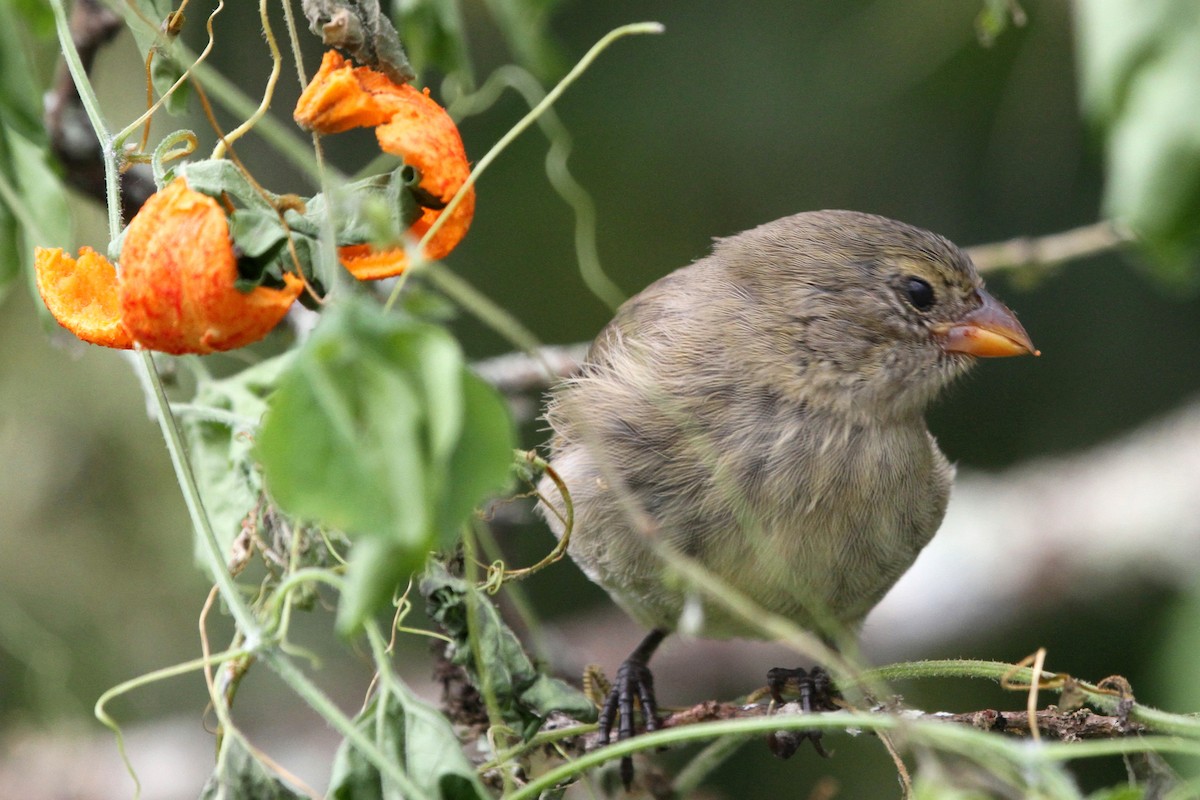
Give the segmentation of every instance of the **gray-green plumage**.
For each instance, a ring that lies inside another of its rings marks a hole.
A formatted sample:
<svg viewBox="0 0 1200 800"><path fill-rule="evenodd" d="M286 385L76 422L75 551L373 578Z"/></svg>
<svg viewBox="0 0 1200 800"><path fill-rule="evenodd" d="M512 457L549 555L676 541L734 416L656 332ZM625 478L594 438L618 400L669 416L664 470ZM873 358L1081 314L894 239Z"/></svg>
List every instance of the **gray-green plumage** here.
<svg viewBox="0 0 1200 800"><path fill-rule="evenodd" d="M647 544L655 539L689 556L760 606L813 629L822 618L855 627L901 575L936 531L945 513L953 471L926 428L922 412L939 391L975 359L940 347L936 331L981 306L982 282L965 254L940 236L880 217L845 211L800 213L716 242L713 254L664 277L624 304L592 346L581 374L553 390L546 417L554 432L549 460L570 489L576 513L569 553L584 571L645 627L675 629L686 602L679 581L664 580L663 564ZM711 637L750 636L758 633L707 603L698 633ZM927 283L937 301L923 310L907 295L913 277ZM541 494L562 510L552 483L544 479ZM558 515L542 510L557 535L563 534Z"/></svg>

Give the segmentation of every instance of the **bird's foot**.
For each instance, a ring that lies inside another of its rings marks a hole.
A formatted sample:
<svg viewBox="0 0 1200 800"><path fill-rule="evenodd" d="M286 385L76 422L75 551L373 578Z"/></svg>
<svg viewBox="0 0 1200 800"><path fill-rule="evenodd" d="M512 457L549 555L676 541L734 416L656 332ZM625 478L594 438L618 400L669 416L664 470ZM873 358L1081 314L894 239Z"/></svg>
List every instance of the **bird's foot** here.
<svg viewBox="0 0 1200 800"><path fill-rule="evenodd" d="M617 741L624 741L635 736L634 712L636 703L641 706L644 731L658 730L660 724L652 674L648 666L649 659L666 634L662 631L653 631L621 665L617 671L613 685L606 698L598 719L599 732L598 743L602 746L609 744L614 725L617 729ZM623 756L620 763L620 777L627 792L631 787L634 775L632 756Z"/></svg>
<svg viewBox="0 0 1200 800"><path fill-rule="evenodd" d="M775 704L783 704L783 691L792 687L799 697L800 707L805 713L836 710L838 706L833 701L838 695L827 671L815 666L812 670L779 668L773 668L767 673L768 689ZM783 759L791 757L805 740L810 741L818 754L826 758L831 757L822 744L822 731L814 729L778 731L768 736L768 746L775 755Z"/></svg>

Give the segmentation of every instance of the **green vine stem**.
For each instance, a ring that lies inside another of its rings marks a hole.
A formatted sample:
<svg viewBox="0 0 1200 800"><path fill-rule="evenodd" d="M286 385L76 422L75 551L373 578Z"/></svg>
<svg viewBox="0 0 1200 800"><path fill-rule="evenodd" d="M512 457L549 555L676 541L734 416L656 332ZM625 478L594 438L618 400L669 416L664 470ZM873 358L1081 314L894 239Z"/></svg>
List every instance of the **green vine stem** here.
<svg viewBox="0 0 1200 800"><path fill-rule="evenodd" d="M605 272L600 260L596 238L597 223L595 205L590 194L575 178L568 165L572 142L569 132L553 109L547 109L538 120L550 144L545 160L545 170L550 183L559 195L574 211L576 257L582 279L591 292L614 312L626 299L624 293ZM504 65L495 70L480 89L470 95L456 99L447 110L457 121L475 115L493 106L504 89L509 88L517 92L531 109L543 101L546 94L542 86L528 70L515 65Z"/></svg>
<svg viewBox="0 0 1200 800"><path fill-rule="evenodd" d="M140 796L141 784L127 752L123 733L117 722L108 713L106 707L109 702L127 693L147 685L200 670L209 665L219 664L231 659L243 657L250 654L247 650L235 649L163 668L141 675L112 687L101 694L94 705L93 714L96 719L112 731L115 737L119 756L135 786L135 797Z"/></svg>
<svg viewBox="0 0 1200 800"><path fill-rule="evenodd" d="M49 0L55 20L56 31L64 59L86 113L102 149L105 179L109 234L110 239L115 239L121 228L121 206L118 167L111 136L103 117L98 100L88 78L73 40L63 0Z"/></svg>
<svg viewBox="0 0 1200 800"><path fill-rule="evenodd" d="M1042 671L1039 677L1040 689L1051 691L1078 691L1089 705L1109 714L1127 714L1130 721L1141 723L1156 732L1200 740L1200 716L1169 713L1134 701L1131 695L1123 696L1119 692L1057 673ZM918 679L941 678L979 678L998 682L1016 682L1031 683L1035 676L1031 669L1001 662L974 660L930 660L889 665L864 671L860 677L864 682L874 681L889 682Z"/></svg>
<svg viewBox="0 0 1200 800"><path fill-rule="evenodd" d="M1117 756L1146 752L1168 752L1200 756L1200 742L1170 736L1150 736L1078 743L1044 743L1036 747L962 725L939 722L905 720L902 715L840 711L820 714L792 714L705 722L643 734L589 753L544 773L511 794L506 795L505 800L530 800L609 760L643 751L726 737L748 738L783 730L839 730L854 729L878 732L893 731L900 733L908 744L920 744L960 755L994 768L1000 764L1008 765L1011 779L1049 790L1051 796L1075 796L1074 786L1066 775L1051 768L1053 764L1078 758Z"/></svg>

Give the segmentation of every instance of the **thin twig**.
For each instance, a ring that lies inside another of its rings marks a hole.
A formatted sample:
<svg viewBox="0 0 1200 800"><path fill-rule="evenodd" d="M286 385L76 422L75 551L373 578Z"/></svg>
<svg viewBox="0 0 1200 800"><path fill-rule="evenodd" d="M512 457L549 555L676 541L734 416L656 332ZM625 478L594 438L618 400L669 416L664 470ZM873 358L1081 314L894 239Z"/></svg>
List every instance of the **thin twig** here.
<svg viewBox="0 0 1200 800"><path fill-rule="evenodd" d="M1004 241L970 247L967 251L980 273L1031 268L1044 268L1072 260L1098 255L1115 249L1121 245L1133 241L1132 233L1112 220L1102 220L1092 224L1057 233L1039 237L1019 237Z"/></svg>

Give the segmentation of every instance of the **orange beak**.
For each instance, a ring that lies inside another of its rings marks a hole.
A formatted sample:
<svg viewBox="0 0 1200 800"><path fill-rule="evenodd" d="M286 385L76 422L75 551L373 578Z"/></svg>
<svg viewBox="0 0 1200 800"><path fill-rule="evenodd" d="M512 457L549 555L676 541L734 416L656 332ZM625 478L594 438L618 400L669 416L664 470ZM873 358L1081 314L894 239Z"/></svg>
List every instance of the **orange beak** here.
<svg viewBox="0 0 1200 800"><path fill-rule="evenodd" d="M978 292L983 304L956 322L934 326L934 332L939 337L943 349L948 352L964 353L978 357L1003 357L1030 354L1036 356L1041 355L1012 311L982 289Z"/></svg>

